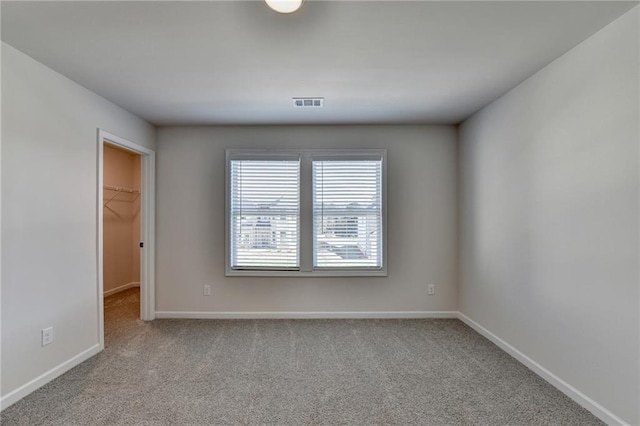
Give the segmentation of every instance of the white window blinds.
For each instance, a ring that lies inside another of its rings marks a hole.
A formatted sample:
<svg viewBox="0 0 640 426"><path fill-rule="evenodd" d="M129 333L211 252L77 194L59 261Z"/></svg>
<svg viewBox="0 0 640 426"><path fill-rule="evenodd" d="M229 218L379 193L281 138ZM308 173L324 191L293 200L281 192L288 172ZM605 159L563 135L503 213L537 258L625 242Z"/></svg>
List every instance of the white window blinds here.
<svg viewBox="0 0 640 426"><path fill-rule="evenodd" d="M300 159L270 160L230 160L230 254L231 268L238 270L246 269L275 270L295 270L299 268L299 219L300 215L299 196Z"/></svg>
<svg viewBox="0 0 640 426"><path fill-rule="evenodd" d="M314 268L356 268L361 269L366 268L381 269L383 264L382 253L382 226L383 222L382 211L382 159L354 160L314 159L312 165L313 182Z"/></svg>

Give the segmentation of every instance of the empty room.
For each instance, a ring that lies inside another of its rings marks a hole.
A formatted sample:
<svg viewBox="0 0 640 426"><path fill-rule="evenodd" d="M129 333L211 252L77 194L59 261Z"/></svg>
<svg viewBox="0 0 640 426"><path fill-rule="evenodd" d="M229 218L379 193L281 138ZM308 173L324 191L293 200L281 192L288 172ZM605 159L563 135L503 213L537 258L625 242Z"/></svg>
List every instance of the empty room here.
<svg viewBox="0 0 640 426"><path fill-rule="evenodd" d="M0 290L0 424L8 425L640 425L640 7L637 1L355 1L295 0L151 1L1 1Z"/></svg>

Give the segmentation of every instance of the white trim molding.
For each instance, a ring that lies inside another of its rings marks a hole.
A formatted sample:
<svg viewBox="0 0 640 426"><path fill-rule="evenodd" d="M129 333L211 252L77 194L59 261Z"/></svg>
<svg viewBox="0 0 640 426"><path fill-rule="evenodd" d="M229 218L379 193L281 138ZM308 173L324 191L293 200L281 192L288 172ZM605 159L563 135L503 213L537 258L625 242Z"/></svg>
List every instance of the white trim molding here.
<svg viewBox="0 0 640 426"><path fill-rule="evenodd" d="M102 349L100 342L48 371L16 389L4 396L0 400L0 410L3 410L61 375L95 355L99 353Z"/></svg>
<svg viewBox="0 0 640 426"><path fill-rule="evenodd" d="M173 311L156 311L156 318L161 319L400 319L423 318L445 318L454 319L458 317L456 311L399 311L345 312L341 311L309 312L195 312Z"/></svg>
<svg viewBox="0 0 640 426"><path fill-rule="evenodd" d="M125 284L106 291L105 290L103 296L105 297L121 292L130 288L139 287L140 287L140 282L132 282Z"/></svg>
<svg viewBox="0 0 640 426"><path fill-rule="evenodd" d="M458 312L458 318L470 327L495 344L501 349L510 355L581 406L589 411L608 425L612 425L629 426L629 424L615 415L604 407L563 380L493 333L461 312Z"/></svg>

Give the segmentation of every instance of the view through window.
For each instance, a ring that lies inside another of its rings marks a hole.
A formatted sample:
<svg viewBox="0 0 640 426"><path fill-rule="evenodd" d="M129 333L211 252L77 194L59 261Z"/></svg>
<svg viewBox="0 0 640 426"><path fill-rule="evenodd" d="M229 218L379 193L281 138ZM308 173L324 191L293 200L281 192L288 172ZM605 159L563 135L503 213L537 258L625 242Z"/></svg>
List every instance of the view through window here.
<svg viewBox="0 0 640 426"><path fill-rule="evenodd" d="M299 197L299 161L288 161L268 160L264 161L234 160L231 164L231 254L231 267L236 268L261 269L297 269L299 265L298 259Z"/></svg>
<svg viewBox="0 0 640 426"><path fill-rule="evenodd" d="M381 178L382 173L381 160L317 160L313 164L314 268L381 268L382 215Z"/></svg>

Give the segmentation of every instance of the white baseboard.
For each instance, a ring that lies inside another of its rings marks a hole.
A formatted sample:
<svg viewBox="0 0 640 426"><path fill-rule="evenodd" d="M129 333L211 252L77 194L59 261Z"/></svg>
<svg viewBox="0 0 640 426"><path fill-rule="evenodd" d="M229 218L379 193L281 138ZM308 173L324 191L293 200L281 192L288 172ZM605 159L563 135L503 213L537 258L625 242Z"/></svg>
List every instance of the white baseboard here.
<svg viewBox="0 0 640 426"><path fill-rule="evenodd" d="M629 426L630 425L593 400L563 380L493 333L462 313L458 311L458 318L479 333L499 347L570 398L593 414L601 420L609 425Z"/></svg>
<svg viewBox="0 0 640 426"><path fill-rule="evenodd" d="M53 380L64 373L100 352L102 349L99 343L75 356L16 389L4 396L0 398L0 411L5 409L34 391Z"/></svg>
<svg viewBox="0 0 640 426"><path fill-rule="evenodd" d="M457 311L410 311L350 312L334 312L330 311L324 312L192 312L170 311L156 311L156 318L161 319L368 319L435 318L457 318Z"/></svg>
<svg viewBox="0 0 640 426"><path fill-rule="evenodd" d="M108 290L104 292L103 297L106 297L134 287L140 287L140 282L132 282L125 284L115 288Z"/></svg>

